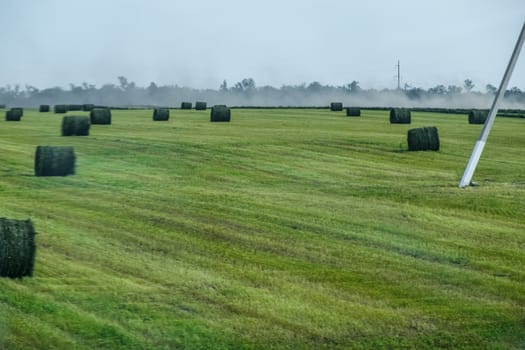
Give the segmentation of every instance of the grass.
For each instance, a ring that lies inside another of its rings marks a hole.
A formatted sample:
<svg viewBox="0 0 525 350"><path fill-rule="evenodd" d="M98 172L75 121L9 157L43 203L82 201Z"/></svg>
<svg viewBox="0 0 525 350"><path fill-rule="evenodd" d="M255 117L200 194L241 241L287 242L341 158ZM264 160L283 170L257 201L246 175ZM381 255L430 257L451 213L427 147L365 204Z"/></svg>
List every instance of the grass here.
<svg viewBox="0 0 525 350"><path fill-rule="evenodd" d="M232 123L209 123L209 111L171 110L170 122L152 122L152 111L113 111L112 125L92 125L89 137L60 137L61 115L25 110L21 122L0 123L0 216L19 219L32 218L37 232L37 254L34 277L21 280L0 279L0 349L254 349L391 348L518 349L525 348L525 155L524 120L498 117L474 178L481 186L458 190L457 186L481 126L467 124L467 116L412 112L412 125L389 125L387 111L363 111L359 119L324 110L232 110ZM66 177L33 177L34 152L37 145L74 146L77 156L77 175ZM438 126L441 142L440 152L407 152L406 134L409 127Z"/></svg>

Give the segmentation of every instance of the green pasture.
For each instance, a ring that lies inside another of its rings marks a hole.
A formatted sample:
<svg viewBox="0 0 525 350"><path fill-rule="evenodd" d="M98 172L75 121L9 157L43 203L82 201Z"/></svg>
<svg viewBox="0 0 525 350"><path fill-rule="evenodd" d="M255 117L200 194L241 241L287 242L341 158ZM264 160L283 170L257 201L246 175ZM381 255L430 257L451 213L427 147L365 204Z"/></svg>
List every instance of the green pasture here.
<svg viewBox="0 0 525 350"><path fill-rule="evenodd" d="M88 137L60 137L62 115L26 109L20 122L0 121L0 217L32 219L36 232L37 249L34 276L20 280L0 278L0 350L47 349L429 349L525 349L525 119L498 117L474 177L480 186L458 190L457 186L482 125L468 125L467 115L412 112L412 125L390 125L388 111L361 111L361 117L346 117L344 112L331 112L327 109L232 109L231 123L209 123L210 111L171 110L169 122L152 122L152 110L112 111L112 125L92 125ZM76 175L64 177L34 177L34 153L37 145L74 146L77 158ZM437 152L407 152L407 129L424 126L437 126L442 148ZM70 112L66 115L87 115L87 112Z"/></svg>

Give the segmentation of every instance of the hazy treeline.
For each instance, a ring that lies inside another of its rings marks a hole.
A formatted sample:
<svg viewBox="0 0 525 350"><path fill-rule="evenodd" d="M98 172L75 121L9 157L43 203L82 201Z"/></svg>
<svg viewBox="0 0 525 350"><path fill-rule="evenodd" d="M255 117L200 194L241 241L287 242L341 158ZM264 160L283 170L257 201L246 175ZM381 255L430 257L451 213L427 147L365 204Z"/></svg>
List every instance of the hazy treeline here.
<svg viewBox="0 0 525 350"><path fill-rule="evenodd" d="M474 91L475 84L467 78L463 86L441 85L426 89L405 85L403 89L362 89L357 81L341 86L322 85L318 82L296 85L285 85L278 88L270 86L257 86L253 79L247 78L229 87L225 80L217 89L197 89L175 85L160 86L152 82L146 87L140 87L124 77L118 77L118 84L106 84L100 87L86 83L79 85L71 84L68 89L57 87L41 89L31 86L10 86L0 87L0 104L5 104L10 107L33 107L43 104L77 104L88 103L113 106L160 106L179 107L182 101L206 101L208 105L223 104L231 106L325 106L334 101L343 102L345 106L378 107L431 107L454 108L489 108L497 88L489 84L482 91ZM516 87L506 91L502 108L525 109L525 92Z"/></svg>

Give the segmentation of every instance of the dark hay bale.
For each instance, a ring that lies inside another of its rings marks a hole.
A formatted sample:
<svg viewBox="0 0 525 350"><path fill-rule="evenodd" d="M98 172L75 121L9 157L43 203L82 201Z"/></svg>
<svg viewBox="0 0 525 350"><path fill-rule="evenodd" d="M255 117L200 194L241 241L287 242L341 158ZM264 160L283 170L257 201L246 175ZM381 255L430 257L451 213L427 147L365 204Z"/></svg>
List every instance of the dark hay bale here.
<svg viewBox="0 0 525 350"><path fill-rule="evenodd" d="M4 104L0 104L0 109L5 109L6 107L6 105Z"/></svg>
<svg viewBox="0 0 525 350"><path fill-rule="evenodd" d="M198 101L195 104L195 110L206 110L207 108L207 104L206 102Z"/></svg>
<svg viewBox="0 0 525 350"><path fill-rule="evenodd" d="M484 124L486 120L488 115L488 111L480 110L471 110L468 116L468 120L469 124Z"/></svg>
<svg viewBox="0 0 525 350"><path fill-rule="evenodd" d="M339 102L332 102L330 105L330 110L333 111L342 111L343 109L343 104Z"/></svg>
<svg viewBox="0 0 525 350"><path fill-rule="evenodd" d="M19 278L27 276L32 276L33 272L36 249L35 240L35 232L31 220L17 220L4 218L0 218L0 277Z"/></svg>
<svg viewBox="0 0 525 350"><path fill-rule="evenodd" d="M88 116L65 116L62 120L62 136L88 136L90 127L90 120Z"/></svg>
<svg viewBox="0 0 525 350"><path fill-rule="evenodd" d="M436 127L422 127L408 130L407 140L408 144L409 151L423 151L427 150L438 151L440 147L440 143L439 138L438 131Z"/></svg>
<svg viewBox="0 0 525 350"><path fill-rule="evenodd" d="M68 110L71 111L82 111L83 108L82 105L78 104L71 104L67 106Z"/></svg>
<svg viewBox="0 0 525 350"><path fill-rule="evenodd" d="M411 114L410 110L402 108L394 108L390 110L390 123L393 124L410 124L411 122Z"/></svg>
<svg viewBox="0 0 525 350"><path fill-rule="evenodd" d="M20 108L14 108L5 112L5 120L8 121L20 121L23 114L23 110Z"/></svg>
<svg viewBox="0 0 525 350"><path fill-rule="evenodd" d="M93 108L90 112L91 125L92 124L98 124L107 125L111 124L111 112L109 108Z"/></svg>
<svg viewBox="0 0 525 350"><path fill-rule="evenodd" d="M182 102L181 105L181 109L190 110L192 109L192 103L190 102Z"/></svg>
<svg viewBox="0 0 525 350"><path fill-rule="evenodd" d="M230 108L229 108L224 105L216 105L212 107L210 117L210 121L213 122L230 122L231 117L231 113Z"/></svg>
<svg viewBox="0 0 525 350"><path fill-rule="evenodd" d="M169 109L167 108L155 108L153 114L153 120L156 121L168 121L169 119Z"/></svg>
<svg viewBox="0 0 525 350"><path fill-rule="evenodd" d="M347 108L346 109L346 115L349 116L360 116L361 114L360 109L358 108L352 107L354 108L351 107Z"/></svg>
<svg viewBox="0 0 525 350"><path fill-rule="evenodd" d="M60 114L67 113L68 109L68 106L63 104L59 104L61 105L54 105L54 113L56 114Z"/></svg>
<svg viewBox="0 0 525 350"><path fill-rule="evenodd" d="M93 104L83 104L82 106L82 110L85 111L90 111L96 106Z"/></svg>
<svg viewBox="0 0 525 350"><path fill-rule="evenodd" d="M61 146L37 146L35 156L35 162L34 166L35 170L35 176L60 176L75 175L75 164L76 158L73 147Z"/></svg>
<svg viewBox="0 0 525 350"><path fill-rule="evenodd" d="M50 106L48 105L40 105L39 108L39 112L49 112L50 110Z"/></svg>

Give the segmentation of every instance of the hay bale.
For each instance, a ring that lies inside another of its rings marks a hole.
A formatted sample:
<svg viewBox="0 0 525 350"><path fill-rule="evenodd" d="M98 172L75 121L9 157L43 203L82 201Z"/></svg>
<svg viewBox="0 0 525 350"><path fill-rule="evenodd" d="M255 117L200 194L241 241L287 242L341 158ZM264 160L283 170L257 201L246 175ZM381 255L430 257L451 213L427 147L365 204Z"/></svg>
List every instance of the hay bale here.
<svg viewBox="0 0 525 350"><path fill-rule="evenodd" d="M195 110L206 110L207 108L207 104L206 102L198 101L195 104Z"/></svg>
<svg viewBox="0 0 525 350"><path fill-rule="evenodd" d="M468 120L469 124L484 124L488 116L488 111L482 110L471 110L468 116Z"/></svg>
<svg viewBox="0 0 525 350"><path fill-rule="evenodd" d="M90 116L91 124L98 124L107 125L111 124L111 112L109 108L93 108L90 112Z"/></svg>
<svg viewBox="0 0 525 350"><path fill-rule="evenodd" d="M82 105L78 104L71 104L67 106L67 109L70 111L82 111Z"/></svg>
<svg viewBox="0 0 525 350"><path fill-rule="evenodd" d="M0 218L0 277L19 278L27 276L32 276L33 272L36 249L35 240L35 232L31 220L17 220L4 218Z"/></svg>
<svg viewBox="0 0 525 350"><path fill-rule="evenodd" d="M88 136L90 127L90 120L88 116L65 116L62 120L62 136Z"/></svg>
<svg viewBox="0 0 525 350"><path fill-rule="evenodd" d="M168 121L169 119L169 109L167 108L155 108L153 112L153 120L156 121Z"/></svg>
<svg viewBox="0 0 525 350"><path fill-rule="evenodd" d="M210 121L213 122L230 122L231 117L231 113L230 108L229 108L224 105L216 105L212 107L210 117Z"/></svg>
<svg viewBox="0 0 525 350"><path fill-rule="evenodd" d="M192 103L190 102L182 102L181 105L181 109L190 110L192 109Z"/></svg>
<svg viewBox="0 0 525 350"><path fill-rule="evenodd" d="M0 109L5 109L6 107L6 105L4 104L0 104Z"/></svg>
<svg viewBox="0 0 525 350"><path fill-rule="evenodd" d="M360 110L359 108L353 107L349 107L347 108L346 109L346 115L349 116L359 116L361 115Z"/></svg>
<svg viewBox="0 0 525 350"><path fill-rule="evenodd" d="M427 150L438 151L440 147L440 143L439 138L438 131L436 127L422 127L408 130L407 139L409 151L423 151Z"/></svg>
<svg viewBox="0 0 525 350"><path fill-rule="evenodd" d="M61 146L37 146L36 150L34 167L35 171L35 176L60 176L75 175L75 164L76 158L73 147Z"/></svg>
<svg viewBox="0 0 525 350"><path fill-rule="evenodd" d="M48 105L40 105L39 108L39 112L49 112L50 110L50 106Z"/></svg>
<svg viewBox="0 0 525 350"><path fill-rule="evenodd" d="M54 105L54 113L56 114L60 114L67 113L68 110L67 105L61 104L59 105Z"/></svg>
<svg viewBox="0 0 525 350"><path fill-rule="evenodd" d="M83 104L82 106L82 110L85 111L90 111L96 106L93 104Z"/></svg>
<svg viewBox="0 0 525 350"><path fill-rule="evenodd" d="M333 111L342 111L343 109L343 104L339 102L332 102L330 105L330 110Z"/></svg>
<svg viewBox="0 0 525 350"><path fill-rule="evenodd" d="M390 110L390 123L393 124L410 124L411 122L411 114L410 110L402 108L394 108Z"/></svg>
<svg viewBox="0 0 525 350"><path fill-rule="evenodd" d="M5 120L8 121L20 121L23 114L23 110L20 108L13 108L5 112Z"/></svg>

